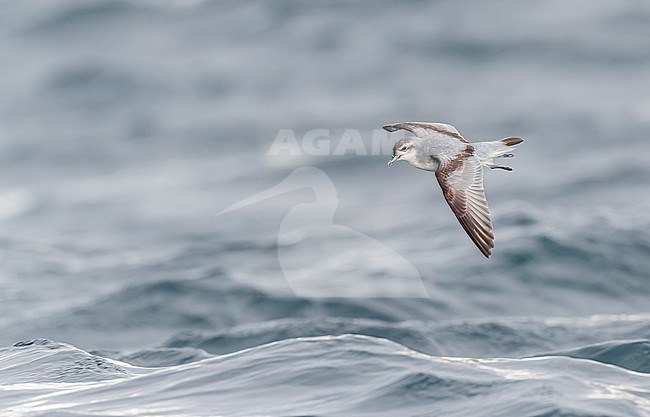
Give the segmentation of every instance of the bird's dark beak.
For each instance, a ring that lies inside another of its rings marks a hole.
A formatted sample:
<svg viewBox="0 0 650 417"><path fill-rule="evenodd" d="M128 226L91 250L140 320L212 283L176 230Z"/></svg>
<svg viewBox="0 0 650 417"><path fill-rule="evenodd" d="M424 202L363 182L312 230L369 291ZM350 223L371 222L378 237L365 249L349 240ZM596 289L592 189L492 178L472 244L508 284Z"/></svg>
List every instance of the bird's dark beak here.
<svg viewBox="0 0 650 417"><path fill-rule="evenodd" d="M397 155L393 155L391 159L388 163L388 167L390 167L393 163L399 159L399 156Z"/></svg>

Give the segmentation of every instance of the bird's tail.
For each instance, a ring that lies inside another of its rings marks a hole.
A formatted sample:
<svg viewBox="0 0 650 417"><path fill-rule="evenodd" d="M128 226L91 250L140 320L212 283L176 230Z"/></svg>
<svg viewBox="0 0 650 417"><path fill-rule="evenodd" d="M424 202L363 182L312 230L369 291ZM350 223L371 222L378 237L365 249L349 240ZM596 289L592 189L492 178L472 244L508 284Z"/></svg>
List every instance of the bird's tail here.
<svg viewBox="0 0 650 417"><path fill-rule="evenodd" d="M475 154L479 159L482 165L492 169L503 169L508 171L512 171L511 167L499 165L496 165L494 159L514 156L512 152L514 151L517 145L524 141L523 139L516 137L509 137L494 141L473 143L472 145L475 150Z"/></svg>

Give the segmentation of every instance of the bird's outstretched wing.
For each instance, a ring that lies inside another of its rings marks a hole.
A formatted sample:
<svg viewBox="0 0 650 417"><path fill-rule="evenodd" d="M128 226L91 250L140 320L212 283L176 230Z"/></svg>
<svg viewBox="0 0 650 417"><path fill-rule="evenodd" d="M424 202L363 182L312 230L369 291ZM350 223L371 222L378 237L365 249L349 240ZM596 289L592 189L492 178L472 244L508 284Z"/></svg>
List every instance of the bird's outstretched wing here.
<svg viewBox="0 0 650 417"><path fill-rule="evenodd" d="M450 125L441 123L406 122L400 122L402 123L389 124L382 127L389 132L394 132L398 130L406 130L418 137L425 137L437 134L442 134L456 139L464 143L469 143L466 139L462 137L456 128Z"/></svg>
<svg viewBox="0 0 650 417"><path fill-rule="evenodd" d="M467 149L448 161L444 162L436 172L436 176L441 187L445 198L463 228L482 253L489 258L494 247L494 236L492 230L492 224L488 206L485 196L483 185L483 170L478 159L474 154L472 149L469 145Z"/></svg>

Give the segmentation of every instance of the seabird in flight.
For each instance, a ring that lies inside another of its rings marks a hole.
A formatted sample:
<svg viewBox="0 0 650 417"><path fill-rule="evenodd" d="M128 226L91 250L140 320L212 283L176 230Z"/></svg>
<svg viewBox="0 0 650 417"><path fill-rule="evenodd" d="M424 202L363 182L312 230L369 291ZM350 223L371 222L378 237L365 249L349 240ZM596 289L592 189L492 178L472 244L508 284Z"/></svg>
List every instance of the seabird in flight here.
<svg viewBox="0 0 650 417"><path fill-rule="evenodd" d="M434 172L441 187L445 198L463 228L485 257L489 258L494 247L494 236L490 214L483 187L483 167L512 171L512 167L496 165L494 159L512 157L515 146L524 141L517 137L509 137L495 141L470 143L451 125L439 123L403 122L382 126L387 131L405 130L415 135L403 138L395 143L391 160L387 163L389 167L397 160L405 160L415 167L424 170Z"/></svg>

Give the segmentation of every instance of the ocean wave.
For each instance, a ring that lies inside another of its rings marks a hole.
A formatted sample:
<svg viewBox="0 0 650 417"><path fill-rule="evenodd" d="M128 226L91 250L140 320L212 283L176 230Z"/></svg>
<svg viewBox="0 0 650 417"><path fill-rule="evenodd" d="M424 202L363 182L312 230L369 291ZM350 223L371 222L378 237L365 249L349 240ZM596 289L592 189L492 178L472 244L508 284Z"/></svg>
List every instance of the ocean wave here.
<svg viewBox="0 0 650 417"><path fill-rule="evenodd" d="M644 394L650 387L650 378L623 369L571 358L550 357L531 359L478 359L435 357L413 351L401 345L384 339L355 335L290 339L178 366L156 369L137 368L126 377L106 382L38 385L38 401L24 397L24 390L35 390L5 377L3 381L15 394L7 409L8 413L44 416L55 412L99 415L106 413L138 416L179 415L207 416L212 415L339 415L362 416L371 413L378 416L443 414L449 416L484 415L516 415L520 416L567 415L641 416L649 410ZM47 356L42 349L26 346L21 353L11 352L8 357L33 356L35 352L46 360ZM0 361L8 354L2 351Z"/></svg>
<svg viewBox="0 0 650 417"><path fill-rule="evenodd" d="M179 329L204 330L223 329L247 323L256 323L290 317L318 320L327 317L365 318L390 322L417 317L422 314L440 315L438 305L425 299L313 299L290 296L275 295L247 286L233 283L223 271L213 271L210 278L178 280L164 280L140 284L126 285L121 289L110 294L100 296L79 306L22 323L20 329L12 329L11 334L37 334L48 337L65 334L66 340L89 347L116 348L127 348L140 345L143 340L163 341ZM119 332L120 338L112 336L113 332Z"/></svg>
<svg viewBox="0 0 650 417"><path fill-rule="evenodd" d="M551 327L535 317L633 313L645 310L648 292L647 281L649 239L637 230L648 224L645 217L631 217L624 222L608 214L585 215L579 221L553 213L543 213L526 205L507 209L499 220L505 241L499 255L487 269L474 259L450 257L441 272L429 277L424 272L429 264L417 265L433 286L436 299L366 298L305 298L255 287L255 276L244 285L226 265L229 257L261 258L274 251L272 245L255 245L253 240L242 239L240 244L215 242L202 234L172 250L143 252L125 265L126 250L113 254L91 250L77 244L53 248L44 243L23 248L20 242L5 238L1 243L11 255L5 262L10 270L42 274L65 283L73 278L78 292L49 310L7 293L4 311L10 312L22 306L20 325L7 326L3 336L5 343L34 336L57 338L91 349L131 349L142 346L143 339L158 345L168 339L169 347L198 347L219 354L290 337L351 333L390 338L422 352L449 355L509 356L526 355L617 339L635 339L646 333L619 331L607 325L602 338L589 337L579 326ZM11 280L15 287L30 291L33 285L17 276ZM184 332L198 334L194 343L177 336ZM507 318L516 314L531 318L528 324ZM52 293L36 289L45 300ZM220 251L218 260L213 259L215 249ZM95 277L111 277L97 283ZM58 289L65 295L65 284ZM545 343L553 338L558 344Z"/></svg>
<svg viewBox="0 0 650 417"><path fill-rule="evenodd" d="M117 360L141 367L163 367L183 364L202 360L212 356L202 349L190 348L173 348L157 347L138 350L133 352L111 351L93 351L92 354Z"/></svg>
<svg viewBox="0 0 650 417"><path fill-rule="evenodd" d="M247 324L214 332L187 331L176 334L162 345L166 348L197 348L215 354L230 353L267 343L294 338L349 334L355 334L386 339L423 353L434 355L475 357L479 358L498 357L518 357L532 355L562 346L568 348L579 345L593 344L614 340L625 340L650 333L650 317L642 315L636 316L595 316L579 318L496 318L436 321L423 321L413 320L394 323L375 320L340 318L302 319L286 319Z"/></svg>
<svg viewBox="0 0 650 417"><path fill-rule="evenodd" d="M204 276L195 280L187 277L160 279L187 265L200 264L207 254L189 252L183 256L121 272L146 276L162 275L158 279L138 284L127 280L111 293L101 292L88 301L76 303L64 310L23 321L19 328L8 329L8 334L15 338L36 335L52 338L58 336L85 347L109 349L140 347L143 338L160 343L175 334L168 347L199 347L215 353L227 353L257 344L293 337L348 333L357 333L389 338L426 353L452 355L521 355L608 340L638 338L633 332L626 332L627 324L619 332L611 325L599 324L606 331L601 339L589 338L579 325L549 326L539 317L545 314L568 316L575 314L589 315L601 311L616 313L635 311L635 303L641 308L647 301L643 271L646 262L640 255L649 248L643 237L604 223L599 231L593 232L590 225L571 231L549 233L532 224L519 239L529 239L530 246L506 247L502 257L495 259L493 269L473 272L463 264L461 270L439 275L437 299L363 298L308 298L278 294L235 282L226 268L214 268L198 272ZM612 243L626 249L624 254L615 256L608 253L613 247L604 241L589 236L609 235ZM508 316L524 312L531 319L513 320ZM573 266L572 259L583 255L585 262ZM561 345L546 343L550 336L559 344L563 338L568 344ZM487 294L500 294L487 304L484 300ZM111 337L111 332L120 332L121 338ZM490 318L476 321L475 316L486 316ZM636 325L647 328L642 319ZM200 336L181 336L184 332ZM593 264L603 266L594 271ZM499 302L508 297L508 304Z"/></svg>
<svg viewBox="0 0 650 417"><path fill-rule="evenodd" d="M0 376L0 384L38 383L61 382L73 383L78 382L92 382L118 378L124 378L131 376L128 367L102 357L96 356L67 344L54 342L46 339L34 339L16 343L12 346L0 349L0 368L3 372Z"/></svg>
<svg viewBox="0 0 650 417"><path fill-rule="evenodd" d="M558 351L537 356L549 356L553 355L587 359L618 366L635 371L643 373L650 373L650 340L646 339L640 340L632 340L628 341L620 340L600 343L563 351Z"/></svg>

